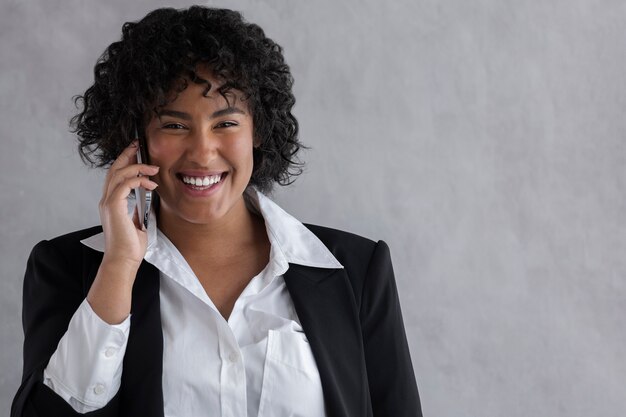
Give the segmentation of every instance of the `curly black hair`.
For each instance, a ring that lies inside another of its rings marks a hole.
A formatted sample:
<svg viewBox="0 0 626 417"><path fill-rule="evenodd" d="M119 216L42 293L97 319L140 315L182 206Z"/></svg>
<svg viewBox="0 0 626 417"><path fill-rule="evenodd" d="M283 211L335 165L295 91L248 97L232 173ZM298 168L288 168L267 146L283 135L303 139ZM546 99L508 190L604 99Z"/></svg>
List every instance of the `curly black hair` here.
<svg viewBox="0 0 626 417"><path fill-rule="evenodd" d="M290 184L302 171L302 163L296 159L297 152L303 147L298 138L298 122L291 112L295 102L292 90L293 78L283 56L281 47L266 36L258 25L246 22L240 13L232 10L193 6L187 9L161 8L153 11L137 22L128 22L123 25L121 40L110 45L97 61L94 70L94 83L83 95L74 97L75 104L83 110L70 120L71 131L78 135L80 156L85 162L98 167L108 167L134 138L133 131L137 125L141 132L148 121L164 106L173 100L171 92L181 93L187 85L185 78L197 83L208 83L196 74L198 65L208 65L214 75L224 81L219 91L225 98L229 90L234 89L242 92L252 113L255 144L259 145L253 150L254 166L250 183L265 192L271 191L273 183Z"/></svg>

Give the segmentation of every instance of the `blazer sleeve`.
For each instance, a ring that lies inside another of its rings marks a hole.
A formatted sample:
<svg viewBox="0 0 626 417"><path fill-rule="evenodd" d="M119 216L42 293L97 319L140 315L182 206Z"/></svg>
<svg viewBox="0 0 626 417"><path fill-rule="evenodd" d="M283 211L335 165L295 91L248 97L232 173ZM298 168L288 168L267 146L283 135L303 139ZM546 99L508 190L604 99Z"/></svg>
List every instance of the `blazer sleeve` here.
<svg viewBox="0 0 626 417"><path fill-rule="evenodd" d="M389 249L385 242L379 241L376 245L370 260L362 290L360 314L368 380L374 416L415 417L422 416L420 401L406 337Z"/></svg>
<svg viewBox="0 0 626 417"><path fill-rule="evenodd" d="M24 334L23 365L23 377L11 408L11 417L75 416L82 415L75 412L67 402L43 384L43 371L65 332L74 313L85 297L80 244L67 247L54 241L41 241L34 247L28 260L23 287L23 309L22 318ZM108 406L88 415L99 416L117 415L115 398Z"/></svg>

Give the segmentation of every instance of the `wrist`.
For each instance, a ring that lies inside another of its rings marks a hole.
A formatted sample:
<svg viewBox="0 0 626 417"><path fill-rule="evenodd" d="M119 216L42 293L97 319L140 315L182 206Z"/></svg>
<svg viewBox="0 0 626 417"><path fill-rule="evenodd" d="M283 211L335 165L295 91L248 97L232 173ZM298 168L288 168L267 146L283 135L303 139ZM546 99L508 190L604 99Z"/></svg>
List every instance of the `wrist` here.
<svg viewBox="0 0 626 417"><path fill-rule="evenodd" d="M120 277L125 277L134 281L135 276L141 264L142 260L136 260L121 256L105 252L100 266L99 270L107 273L107 275L112 275Z"/></svg>
<svg viewBox="0 0 626 417"><path fill-rule="evenodd" d="M130 313L133 286L140 263L123 259L108 256L105 254L94 281L87 295L87 300L95 313L104 321L110 324L117 324L122 322Z"/></svg>

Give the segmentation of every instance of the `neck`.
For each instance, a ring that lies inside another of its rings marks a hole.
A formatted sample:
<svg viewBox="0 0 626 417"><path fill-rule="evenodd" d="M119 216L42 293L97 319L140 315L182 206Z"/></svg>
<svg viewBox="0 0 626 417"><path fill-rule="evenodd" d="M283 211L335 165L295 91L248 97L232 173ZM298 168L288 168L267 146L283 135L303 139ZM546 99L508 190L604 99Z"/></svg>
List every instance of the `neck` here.
<svg viewBox="0 0 626 417"><path fill-rule="evenodd" d="M185 258L192 257L200 253L210 257L221 258L237 253L241 247L267 240L263 219L249 211L243 198L222 218L214 221L203 223L196 223L174 216L170 216L161 211L158 217L159 228L177 248Z"/></svg>

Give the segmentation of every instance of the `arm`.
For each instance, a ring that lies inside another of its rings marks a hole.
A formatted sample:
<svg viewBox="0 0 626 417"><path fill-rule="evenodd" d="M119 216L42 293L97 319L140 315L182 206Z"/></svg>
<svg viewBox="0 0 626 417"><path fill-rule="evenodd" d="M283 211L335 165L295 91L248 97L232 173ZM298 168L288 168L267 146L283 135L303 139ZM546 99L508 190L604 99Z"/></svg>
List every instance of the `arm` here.
<svg viewBox="0 0 626 417"><path fill-rule="evenodd" d="M111 325L103 321L91 308L88 302L84 300L72 318L67 331L59 343L57 348L44 371L44 384L60 396L79 413L84 413L103 408L114 396L120 388L122 376L122 366L128 339L130 324L130 316L119 325Z"/></svg>
<svg viewBox="0 0 626 417"><path fill-rule="evenodd" d="M76 240L72 242L62 244L44 241L35 246L28 261L24 282L23 301L24 355L24 365L22 383L15 397L11 410L11 416L78 415L68 403L44 384L43 373L50 359L57 350L57 346L64 336L69 324L85 297L85 291L83 287L80 243ZM95 415L115 415L116 402L112 402L110 407ZM57 358L57 366L79 359L75 357ZM86 340L73 338L78 342L75 347L79 350ZM65 254L70 252L74 254L72 262ZM87 371L92 367L83 365Z"/></svg>
<svg viewBox="0 0 626 417"><path fill-rule="evenodd" d="M83 412L102 407L119 388L123 350L129 333L119 335L129 323L124 324L130 314L132 287L147 246L147 233L141 229L137 216L131 220L127 215L127 198L133 188L141 187L152 190L158 186L146 176L157 173L158 167L136 164L135 154L138 146L134 142L122 152L108 171L100 204L100 212L106 244L105 254L87 296L88 305L72 317L85 297L86 289L82 287L81 255L82 249L78 238L39 243L33 250L27 268L24 285L23 319L25 332L23 381L12 407L12 416L60 415L52 408L53 403L65 410L63 415L73 415L72 407ZM42 386L43 370L49 362L49 366L46 370L46 386ZM107 346L116 349L115 354L107 357ZM117 358L117 363L105 366L111 357ZM116 406L102 408L103 413ZM53 387L57 397L48 387ZM68 329L68 336L62 336ZM121 329L114 327L121 324Z"/></svg>
<svg viewBox="0 0 626 417"><path fill-rule="evenodd" d="M367 371L374 416L414 417L422 415L420 401L405 333L397 290L388 246L383 241L379 241L374 249L366 275L361 302L360 316L364 345Z"/></svg>

